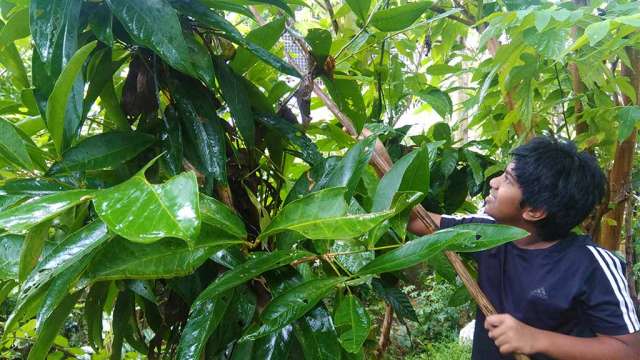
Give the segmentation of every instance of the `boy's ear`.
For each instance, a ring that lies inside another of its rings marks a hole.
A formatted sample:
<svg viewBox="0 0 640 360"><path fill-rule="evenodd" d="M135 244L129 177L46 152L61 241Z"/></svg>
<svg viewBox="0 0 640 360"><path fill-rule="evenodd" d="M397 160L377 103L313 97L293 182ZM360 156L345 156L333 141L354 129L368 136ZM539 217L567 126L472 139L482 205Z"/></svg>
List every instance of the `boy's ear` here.
<svg viewBox="0 0 640 360"><path fill-rule="evenodd" d="M541 220L545 218L546 218L547 214L546 210L542 209L536 209L528 207L527 206L522 215L522 216L525 220L533 222Z"/></svg>

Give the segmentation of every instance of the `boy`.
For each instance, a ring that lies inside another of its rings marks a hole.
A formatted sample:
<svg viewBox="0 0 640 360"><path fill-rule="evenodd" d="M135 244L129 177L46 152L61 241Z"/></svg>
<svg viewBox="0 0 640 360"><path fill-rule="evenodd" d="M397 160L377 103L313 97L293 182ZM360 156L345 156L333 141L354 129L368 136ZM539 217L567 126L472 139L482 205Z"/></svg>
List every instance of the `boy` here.
<svg viewBox="0 0 640 360"><path fill-rule="evenodd" d="M624 359L640 359L640 323L628 292L624 263L610 252L595 245L588 236L577 236L570 231L584 220L603 196L606 180L593 157L586 153L578 153L573 144L546 137L537 137L527 144L512 151L513 159L502 175L490 181L491 191L485 202L485 213L491 217L477 217L456 218L443 215L431 214L434 221L444 228L467 222L494 222L523 228L531 234L525 238L485 251L472 254L478 264L478 283L499 314L487 317L477 310L472 358L478 360L510 359L513 352L530 355L532 359L577 359L581 360ZM417 234L423 234L427 231L419 220L411 220L409 230Z"/></svg>

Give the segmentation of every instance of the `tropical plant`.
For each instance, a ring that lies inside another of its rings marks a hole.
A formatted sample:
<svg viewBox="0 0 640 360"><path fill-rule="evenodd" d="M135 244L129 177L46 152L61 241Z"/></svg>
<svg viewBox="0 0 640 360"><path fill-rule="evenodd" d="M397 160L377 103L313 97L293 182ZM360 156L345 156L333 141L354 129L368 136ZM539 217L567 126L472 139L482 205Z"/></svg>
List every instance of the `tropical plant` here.
<svg viewBox="0 0 640 360"><path fill-rule="evenodd" d="M415 321L411 304L397 287L405 269L427 261L441 273L452 273L440 253L445 250L475 251L523 237L521 230L496 225L459 227L416 238L405 231L410 208L419 203L435 212L476 211L471 197L486 191L487 180L499 171L510 148L535 132L565 133L607 162L613 159L611 201L625 205L619 196L629 175L639 113L638 42L639 12L637 2L535 4L515 2L425 2L353 0L307 4L301 1L135 0L2 0L0 10L5 22L0 30L0 62L4 67L0 89L0 249L0 302L12 293L16 303L4 325L0 349L10 355L12 345L27 329L34 333L27 357L38 360L58 348L56 337L73 308L82 310L89 345L97 351L106 347L115 360L128 348L152 358L352 358L374 351L376 341L368 341L376 326L362 300L369 289L388 306L377 354L383 353L393 315ZM443 120L416 136L397 123L416 108ZM385 144L395 165L380 179L368 162L377 155L378 138ZM337 119L321 120L312 112L321 107L330 110ZM464 41L474 32L481 34L476 48ZM478 129L482 140L469 141L468 127ZM604 227L623 224L614 214ZM111 331L102 328L103 318L111 319ZM486 47L494 55L481 61Z"/></svg>

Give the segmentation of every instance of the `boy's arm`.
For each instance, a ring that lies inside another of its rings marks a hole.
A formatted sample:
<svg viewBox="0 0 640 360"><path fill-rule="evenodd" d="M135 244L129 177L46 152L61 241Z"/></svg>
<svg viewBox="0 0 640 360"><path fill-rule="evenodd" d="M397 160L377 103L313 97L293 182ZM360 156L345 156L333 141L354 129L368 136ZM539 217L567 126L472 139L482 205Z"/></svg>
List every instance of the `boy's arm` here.
<svg viewBox="0 0 640 360"><path fill-rule="evenodd" d="M428 230L421 220L416 217L412 211L410 218L408 226L408 230L413 233L417 235L424 235L428 234ZM441 215L429 212L427 212L428 214L439 227L440 225Z"/></svg>
<svg viewBox="0 0 640 360"><path fill-rule="evenodd" d="M600 335L592 338L581 338L534 328L519 321L507 313L487 317L484 325L489 334L503 354L516 353L530 354L541 353L559 360L571 360L575 359L584 360L599 360L604 359L613 360L622 359L627 360L640 359L640 332L617 336Z"/></svg>

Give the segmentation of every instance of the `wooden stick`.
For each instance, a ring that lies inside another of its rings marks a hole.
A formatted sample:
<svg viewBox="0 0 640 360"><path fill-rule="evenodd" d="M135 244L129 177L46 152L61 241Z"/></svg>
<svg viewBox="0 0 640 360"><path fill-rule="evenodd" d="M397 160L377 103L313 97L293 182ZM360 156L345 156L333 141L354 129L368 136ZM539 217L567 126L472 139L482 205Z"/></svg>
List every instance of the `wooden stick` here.
<svg viewBox="0 0 640 360"><path fill-rule="evenodd" d="M485 316L493 315L497 312L477 283L470 274L461 259L455 252L445 251L445 254L463 283ZM358 136L357 132L350 119L343 113L339 109L333 100L325 93L320 88L317 83L314 83L314 92L323 102L339 121L346 131L353 136ZM386 149L380 140L376 140L374 152L372 156L371 162L379 176L386 174L391 168L393 164L391 159ZM415 216L421 220L430 233L436 231L438 227L425 209L420 204L411 210ZM530 357L520 354L513 354L517 360L526 360ZM361 135L366 136L372 134L365 128Z"/></svg>

